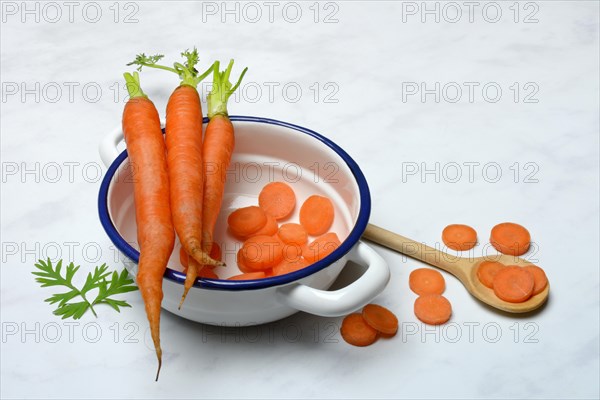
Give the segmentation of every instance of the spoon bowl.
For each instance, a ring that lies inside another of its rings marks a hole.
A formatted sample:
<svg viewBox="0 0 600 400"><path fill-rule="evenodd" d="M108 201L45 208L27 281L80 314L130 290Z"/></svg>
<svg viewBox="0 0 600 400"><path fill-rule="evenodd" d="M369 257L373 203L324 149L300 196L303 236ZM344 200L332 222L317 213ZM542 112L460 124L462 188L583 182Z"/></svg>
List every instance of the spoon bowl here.
<svg viewBox="0 0 600 400"><path fill-rule="evenodd" d="M549 295L549 283L543 291L520 303L513 303L502 300L495 295L494 291L481 283L477 275L477 268L483 261L495 261L507 265L525 266L534 264L520 257L502 254L491 256L472 258L451 256L451 255L369 223L362 237L368 240L374 242L448 272L456 277L465 287L472 296L492 307L511 313L526 313L537 309L545 303Z"/></svg>

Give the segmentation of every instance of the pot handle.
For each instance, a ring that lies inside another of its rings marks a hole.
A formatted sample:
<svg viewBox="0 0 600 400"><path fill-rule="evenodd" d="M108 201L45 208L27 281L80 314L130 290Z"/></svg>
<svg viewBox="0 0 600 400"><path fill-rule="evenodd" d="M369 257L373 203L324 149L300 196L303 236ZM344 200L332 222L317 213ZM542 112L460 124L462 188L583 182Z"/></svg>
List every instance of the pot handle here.
<svg viewBox="0 0 600 400"><path fill-rule="evenodd" d="M278 298L285 304L298 310L321 316L334 317L348 314L367 304L385 288L390 278L390 272L385 260L370 247L363 242L359 242L351 251L348 258L356 263L367 266L367 271L353 283L336 291L319 290L302 284L289 285L278 289Z"/></svg>
<svg viewBox="0 0 600 400"><path fill-rule="evenodd" d="M102 139L99 145L99 151L100 157L105 166L108 168L117 157L118 157L119 153L117 146L124 138L123 132L121 127L118 127L104 137Z"/></svg>

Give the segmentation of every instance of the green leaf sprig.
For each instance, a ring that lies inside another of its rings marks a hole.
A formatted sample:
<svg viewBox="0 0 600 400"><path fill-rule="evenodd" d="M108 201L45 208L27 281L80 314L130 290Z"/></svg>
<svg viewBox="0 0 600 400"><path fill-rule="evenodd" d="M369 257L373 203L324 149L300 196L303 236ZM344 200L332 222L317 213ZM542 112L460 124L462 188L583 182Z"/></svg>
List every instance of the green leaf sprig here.
<svg viewBox="0 0 600 400"><path fill-rule="evenodd" d="M61 273L62 265L62 259L54 267L50 259L46 261L40 260L34 266L38 269L31 273L37 276L36 280L42 287L59 286L66 287L68 291L55 294L44 300L50 304L58 304L53 313L63 319L70 318L79 319L89 310L97 317L94 306L105 303L120 313L120 307L131 307L126 301L110 298L115 295L137 290L133 280L129 278L127 270L123 270L120 274L116 271L110 272L105 264L95 267L94 271L89 273L82 288L78 289L71 281L81 266L75 266L72 262L66 267L64 277ZM86 296L89 291L98 288L98 293L95 299L90 302ZM70 302L78 296L82 301Z"/></svg>

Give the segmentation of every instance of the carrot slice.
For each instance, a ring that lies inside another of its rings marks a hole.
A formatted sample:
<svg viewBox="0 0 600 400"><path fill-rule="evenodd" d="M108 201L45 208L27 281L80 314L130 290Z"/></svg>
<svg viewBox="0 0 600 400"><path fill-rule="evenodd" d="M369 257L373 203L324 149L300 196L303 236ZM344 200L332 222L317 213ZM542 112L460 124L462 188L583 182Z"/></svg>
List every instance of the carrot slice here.
<svg viewBox="0 0 600 400"><path fill-rule="evenodd" d="M542 292L546 287L548 283L547 277L543 269L537 266L533 265L529 265L522 268L529 272L533 275L534 281L534 286L532 295L536 295Z"/></svg>
<svg viewBox="0 0 600 400"><path fill-rule="evenodd" d="M267 222L267 218L265 213L261 208L254 206L240 208L231 213L228 218L228 224L230 229L233 234L239 237L244 238L249 236L256 232L260 229L264 227Z"/></svg>
<svg viewBox="0 0 600 400"><path fill-rule="evenodd" d="M260 193L258 199L259 205L266 213L271 215L277 220L282 219L290 215L294 209L296 204L296 198L293 189L288 185L282 182L272 182L265 186Z"/></svg>
<svg viewBox="0 0 600 400"><path fill-rule="evenodd" d="M305 229L300 224L292 223L281 224L277 233L279 237L284 243L289 244L296 244L301 246L307 243L308 239L308 235Z"/></svg>
<svg viewBox="0 0 600 400"><path fill-rule="evenodd" d="M485 286L489 288L493 288L493 281L495 276L501 269L506 268L504 264L498 262L488 261L484 261L479 264L477 271L477 275L480 282Z"/></svg>
<svg viewBox="0 0 600 400"><path fill-rule="evenodd" d="M354 313L345 317L342 323L340 331L343 339L348 343L352 345L362 347L370 345L376 341L378 334L378 332L366 322L362 315L358 313Z"/></svg>
<svg viewBox="0 0 600 400"><path fill-rule="evenodd" d="M184 269L185 271L188 267L188 256L186 252L184 247L182 246L180 249L179 253L180 263Z"/></svg>
<svg viewBox="0 0 600 400"><path fill-rule="evenodd" d="M254 236L244 242L241 251L243 255L243 263L251 270L255 271L268 269L273 267L279 263L283 258L283 244L276 236L259 235L261 236Z"/></svg>
<svg viewBox="0 0 600 400"><path fill-rule="evenodd" d="M222 254L220 246L214 242L209 255L212 259L220 261L222 260ZM179 252L180 262L183 267L185 273L187 270L189 263L189 259L188 255L185 251L185 247L181 247ZM207 267L214 268L215 266L210 265L206 265L202 267Z"/></svg>
<svg viewBox="0 0 600 400"><path fill-rule="evenodd" d="M439 325L448 321L452 314L452 308L450 302L443 296L436 294L429 294L417 298L414 304L414 312L418 319L427 324L432 325Z"/></svg>
<svg viewBox="0 0 600 400"><path fill-rule="evenodd" d="M388 309L379 305L373 304L367 304L362 311L362 315L365 321L372 327L378 331L386 335L395 335L398 329L398 318Z"/></svg>
<svg viewBox="0 0 600 400"><path fill-rule="evenodd" d="M284 259L272 269L273 275L277 276L287 274L304 268L309 265L307 261L301 257L296 260L288 260Z"/></svg>
<svg viewBox="0 0 600 400"><path fill-rule="evenodd" d="M445 289L445 280L440 272L427 268L420 268L411 272L409 279L409 286L412 291L418 295L436 294L441 295Z"/></svg>
<svg viewBox="0 0 600 400"><path fill-rule="evenodd" d="M316 239L311 243L307 246L302 249L302 255L309 263L313 263L322 259L333 252L333 251L339 247L341 243L336 233L330 232L323 235Z"/></svg>
<svg viewBox="0 0 600 400"><path fill-rule="evenodd" d="M459 251L470 250L477 244L477 233L472 227L460 224L452 224L445 227L442 233L442 239L445 245L451 249Z"/></svg>
<svg viewBox="0 0 600 400"><path fill-rule="evenodd" d="M238 269L243 273L250 273L254 271L248 267L245 260L244 255L242 251L242 248L240 248L237 253L237 257L236 257Z"/></svg>
<svg viewBox="0 0 600 400"><path fill-rule="evenodd" d="M519 256L524 254L529 250L531 238L529 231L522 226L514 223L507 222L496 225L491 229L490 242L495 249L501 253L509 255Z"/></svg>
<svg viewBox="0 0 600 400"><path fill-rule="evenodd" d="M306 230L309 235L316 236L324 234L332 225L334 218L334 209L332 201L325 197L317 195L312 195L305 201L301 207L299 217L300 223Z"/></svg>
<svg viewBox="0 0 600 400"><path fill-rule="evenodd" d="M218 279L219 279L218 275L215 273L213 269L208 266L204 266L198 271L197 276L201 278Z"/></svg>
<svg viewBox="0 0 600 400"><path fill-rule="evenodd" d="M221 261L222 261L222 251L220 245L215 242L213 242L210 253L209 252L210 257L216 260Z"/></svg>
<svg viewBox="0 0 600 400"><path fill-rule="evenodd" d="M285 261L291 262L295 262L302 258L303 256L303 248L300 246L296 244L284 244L282 249L283 259Z"/></svg>
<svg viewBox="0 0 600 400"><path fill-rule="evenodd" d="M493 283L494 292L498 298L507 302L516 303L524 302L532 296L535 282L532 273L518 266L508 266L499 271L494 278Z"/></svg>
<svg viewBox="0 0 600 400"><path fill-rule="evenodd" d="M275 218L269 214L266 214L267 221L265 225L260 229L252 234L254 236L263 235L267 235L271 236L276 234L278 231L278 226L277 222Z"/></svg>
<svg viewBox="0 0 600 400"><path fill-rule="evenodd" d="M245 273L233 276L228 278L228 280L252 280L265 278L265 273L261 271L257 272Z"/></svg>

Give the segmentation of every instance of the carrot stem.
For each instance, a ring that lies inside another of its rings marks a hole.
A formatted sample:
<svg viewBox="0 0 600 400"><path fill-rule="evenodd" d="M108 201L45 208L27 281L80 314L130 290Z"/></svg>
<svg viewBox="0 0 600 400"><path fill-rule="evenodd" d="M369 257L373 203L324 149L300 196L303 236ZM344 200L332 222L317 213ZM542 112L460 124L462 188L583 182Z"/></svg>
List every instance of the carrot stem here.
<svg viewBox="0 0 600 400"><path fill-rule="evenodd" d="M142 91L140 84L139 73L134 71L133 75L127 72L123 74L125 79L128 92L131 99L141 97L145 98L149 97Z"/></svg>
<svg viewBox="0 0 600 400"><path fill-rule="evenodd" d="M248 69L247 66L242 72L236 84L232 86L231 82L229 80L234 62L233 58L229 63L227 68L223 71L219 71L220 64L218 60L214 63L213 82L213 86L211 91L207 97L208 109L208 118L211 119L216 115L228 116L227 103L230 97L240 85L242 80Z"/></svg>
<svg viewBox="0 0 600 400"><path fill-rule="evenodd" d="M187 58L185 63L174 62L173 67L170 67L156 63L163 58L163 55L146 56L144 53L137 55L135 60L126 65L138 65L139 72L144 66L146 67L166 70L177 74L181 80L180 85L187 85L196 88L199 83L208 76L213 69L214 64L212 64L206 71L199 75L195 67L199 60L197 49L195 48L191 51L187 50L181 53L182 57Z"/></svg>

